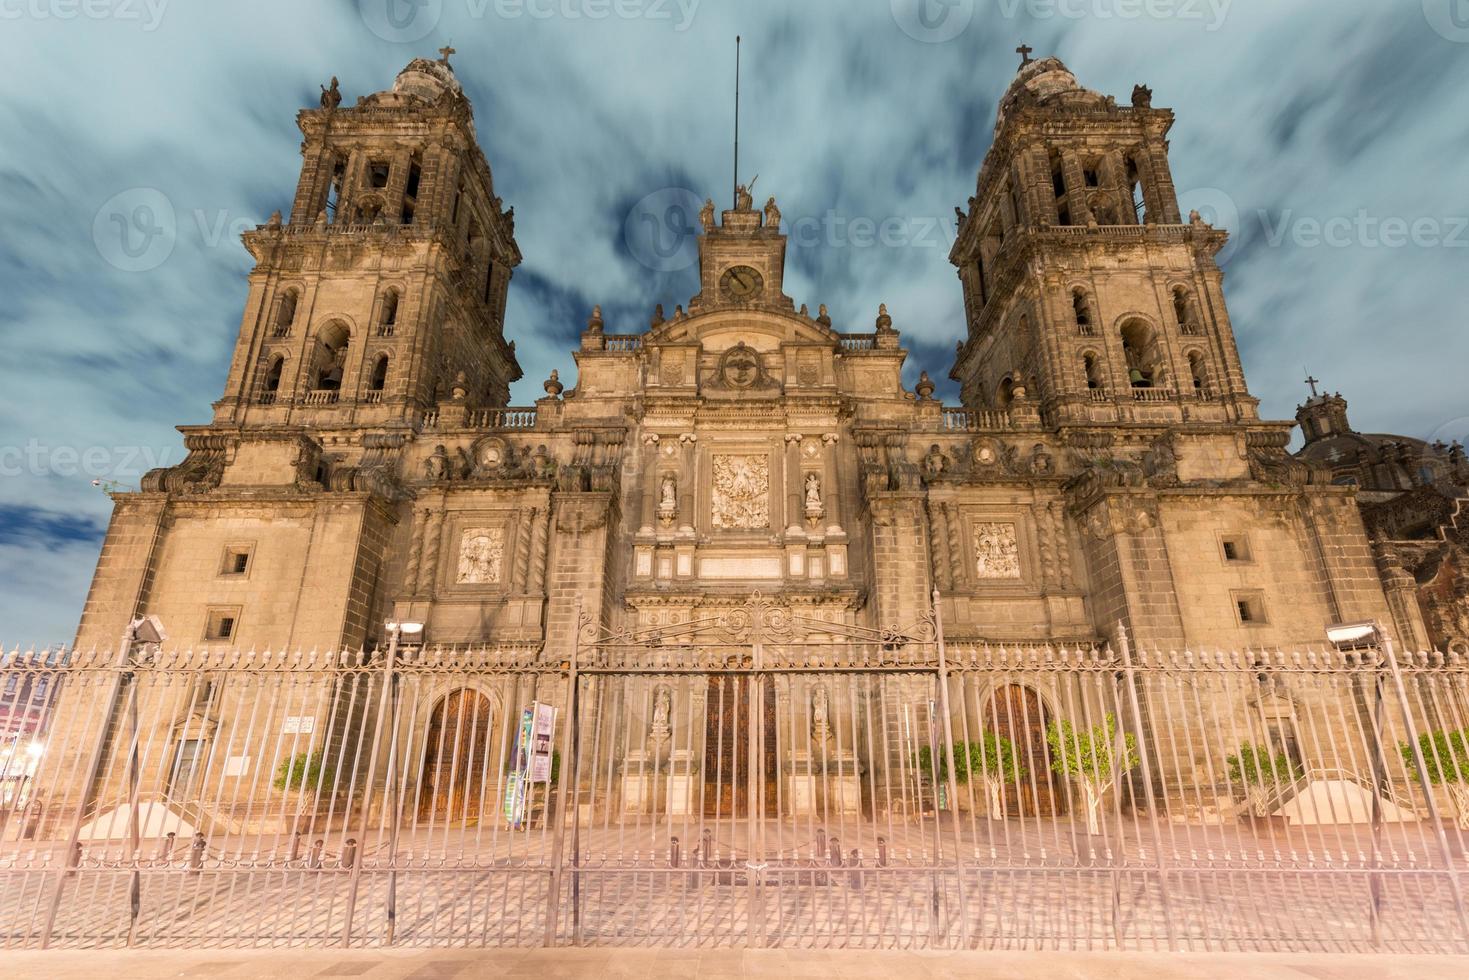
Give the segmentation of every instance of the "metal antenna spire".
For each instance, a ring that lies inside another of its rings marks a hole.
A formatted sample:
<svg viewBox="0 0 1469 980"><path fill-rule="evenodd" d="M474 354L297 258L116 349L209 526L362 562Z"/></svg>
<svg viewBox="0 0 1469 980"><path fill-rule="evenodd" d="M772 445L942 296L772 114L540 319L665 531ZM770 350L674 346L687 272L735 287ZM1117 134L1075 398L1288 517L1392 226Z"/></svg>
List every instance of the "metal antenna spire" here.
<svg viewBox="0 0 1469 980"><path fill-rule="evenodd" d="M737 35L736 42L735 114L734 131L734 166L732 196L732 207L738 207L739 118L740 59L741 37Z"/></svg>

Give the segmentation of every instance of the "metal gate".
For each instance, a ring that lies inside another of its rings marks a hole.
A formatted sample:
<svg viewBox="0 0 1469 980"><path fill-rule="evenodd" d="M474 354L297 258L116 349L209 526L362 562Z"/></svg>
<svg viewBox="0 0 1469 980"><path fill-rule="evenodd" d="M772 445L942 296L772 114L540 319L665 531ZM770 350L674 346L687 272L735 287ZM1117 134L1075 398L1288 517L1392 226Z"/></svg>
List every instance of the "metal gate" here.
<svg viewBox="0 0 1469 980"><path fill-rule="evenodd" d="M1463 887L1469 824L1469 667L1462 658L1378 650L1286 653L1133 651L1124 634L1115 648L1007 648L947 642L936 618L905 629L869 630L802 616L759 597L705 616L609 634L586 622L564 657L532 649L403 649L318 655L157 652L4 654L0 669L0 944L7 946L348 945L592 945L1094 949L1469 950ZM550 779L521 785L513 776L522 711L535 701L559 706Z"/></svg>

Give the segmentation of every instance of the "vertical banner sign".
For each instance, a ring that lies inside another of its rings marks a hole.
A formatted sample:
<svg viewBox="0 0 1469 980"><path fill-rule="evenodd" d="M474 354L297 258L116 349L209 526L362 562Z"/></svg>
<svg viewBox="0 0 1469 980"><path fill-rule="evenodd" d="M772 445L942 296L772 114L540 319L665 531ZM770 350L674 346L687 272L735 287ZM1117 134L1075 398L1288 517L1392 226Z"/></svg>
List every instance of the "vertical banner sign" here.
<svg viewBox="0 0 1469 980"><path fill-rule="evenodd" d="M507 822L513 827L519 827L524 821L526 809L530 755L534 718L534 708L528 708L523 711L517 734L511 762L511 771L507 774L504 806Z"/></svg>
<svg viewBox="0 0 1469 980"><path fill-rule="evenodd" d="M557 709L551 705L535 701L533 705L532 747L529 774L529 782L551 783L553 764L553 738Z"/></svg>

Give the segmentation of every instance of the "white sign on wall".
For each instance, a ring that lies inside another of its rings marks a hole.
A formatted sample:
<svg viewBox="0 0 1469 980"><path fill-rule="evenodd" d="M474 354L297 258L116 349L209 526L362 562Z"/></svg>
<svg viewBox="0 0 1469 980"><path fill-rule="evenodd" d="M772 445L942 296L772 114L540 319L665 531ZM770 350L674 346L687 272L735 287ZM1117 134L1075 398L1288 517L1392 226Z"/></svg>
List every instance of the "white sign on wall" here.
<svg viewBox="0 0 1469 980"><path fill-rule="evenodd" d="M282 734L312 734L314 730L315 716L287 716L282 727Z"/></svg>
<svg viewBox="0 0 1469 980"><path fill-rule="evenodd" d="M239 777L247 775L250 767L251 757L245 756L232 756L227 758L224 769L224 776L229 777Z"/></svg>

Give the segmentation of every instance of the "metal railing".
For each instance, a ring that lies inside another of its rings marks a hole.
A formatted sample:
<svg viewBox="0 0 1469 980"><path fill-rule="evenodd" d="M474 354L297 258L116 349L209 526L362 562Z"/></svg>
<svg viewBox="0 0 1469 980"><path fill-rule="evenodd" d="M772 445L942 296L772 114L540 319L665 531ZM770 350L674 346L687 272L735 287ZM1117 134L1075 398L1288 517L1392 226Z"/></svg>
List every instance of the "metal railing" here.
<svg viewBox="0 0 1469 980"><path fill-rule="evenodd" d="M1468 667L1462 657L1322 653L1279 654L1134 651L1124 632L1115 647L1008 647L946 642L937 614L907 629L874 630L810 619L760 597L684 622L610 634L585 619L567 650L397 648L317 654L134 651L1 658L0 760L0 944L7 946L340 945L706 945L968 949L1372 950L1469 951L1463 890L1469 832ZM539 701L558 710L544 737L527 736L527 710Z"/></svg>

